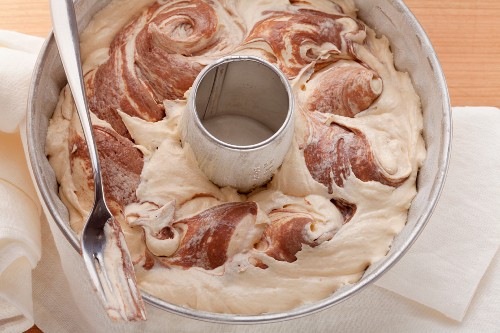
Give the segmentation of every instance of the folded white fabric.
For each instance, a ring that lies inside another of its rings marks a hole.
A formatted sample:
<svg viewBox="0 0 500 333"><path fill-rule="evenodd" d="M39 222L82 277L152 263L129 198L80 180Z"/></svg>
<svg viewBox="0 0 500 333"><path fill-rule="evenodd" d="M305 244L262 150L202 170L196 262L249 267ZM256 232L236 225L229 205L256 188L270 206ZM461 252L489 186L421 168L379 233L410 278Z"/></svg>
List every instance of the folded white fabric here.
<svg viewBox="0 0 500 333"><path fill-rule="evenodd" d="M496 152L500 149L500 110L493 108L455 108L453 112L454 126L453 153L447 182L436 212L420 237L404 258L377 283L344 302L320 313L281 323L249 326L236 326L207 323L181 317L147 306L148 321L141 323L113 323L106 316L95 296L89 296L90 288L77 253L70 247L52 220L50 231L44 224L43 235L44 257L34 273L35 321L40 328L47 332L135 332L139 331L206 332L302 332L306 331L319 332L343 331L352 332L498 332L500 325L500 253L495 254L500 242L499 208L497 203L500 189L499 162ZM59 276L56 282L47 278L55 274ZM61 257L56 253L53 236ZM69 280L62 279L64 271Z"/></svg>
<svg viewBox="0 0 500 333"><path fill-rule="evenodd" d="M21 120L25 118L26 105L29 85L31 81L31 75L39 51L43 43L43 39L10 31L0 30L0 99L1 103L0 124L0 131L11 133L17 131Z"/></svg>
<svg viewBox="0 0 500 333"><path fill-rule="evenodd" d="M500 167L500 110L496 108L453 108L453 129L452 156L445 187L437 207L424 231L412 248L397 265L375 283L384 288L434 309L455 320L459 321L463 319L476 290L485 272L500 246ZM500 307L498 309L500 319Z"/></svg>
<svg viewBox="0 0 500 333"><path fill-rule="evenodd" d="M29 84L33 67L39 50L42 44L42 39L6 31L0 31L0 330L7 332L20 332L32 326L34 322L32 304L32 285L31 272L41 257L40 222L40 206L27 168L27 164L24 156L19 130L21 123L24 118Z"/></svg>

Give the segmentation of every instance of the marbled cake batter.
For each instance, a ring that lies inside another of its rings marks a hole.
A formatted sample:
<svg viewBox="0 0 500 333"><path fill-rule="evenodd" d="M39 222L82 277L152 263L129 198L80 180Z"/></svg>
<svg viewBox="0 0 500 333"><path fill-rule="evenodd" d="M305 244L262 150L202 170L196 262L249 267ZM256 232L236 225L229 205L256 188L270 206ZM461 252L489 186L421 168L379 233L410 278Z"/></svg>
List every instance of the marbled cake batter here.
<svg viewBox="0 0 500 333"><path fill-rule="evenodd" d="M416 176L425 156L425 145L421 134L423 126L420 101L407 74L396 71L387 38L379 37L358 19L353 1L189 0L184 1L116 0L94 17L82 36L82 52L87 90L103 171L107 200L114 215L121 223L135 266L139 287L166 301L200 310L225 313L254 314L282 311L325 298L343 285L358 282L367 267L386 255L396 234L404 227L410 205L416 193ZM189 146L181 143L179 126L191 85L204 66L221 57L235 54L248 54L261 57L277 65L290 80L296 99L295 140L284 162L268 185L246 194L213 185L200 170ZM51 122L47 139L47 154L60 184L60 197L69 209L72 228L79 234L93 202L93 183L86 147L68 87L63 90Z"/></svg>

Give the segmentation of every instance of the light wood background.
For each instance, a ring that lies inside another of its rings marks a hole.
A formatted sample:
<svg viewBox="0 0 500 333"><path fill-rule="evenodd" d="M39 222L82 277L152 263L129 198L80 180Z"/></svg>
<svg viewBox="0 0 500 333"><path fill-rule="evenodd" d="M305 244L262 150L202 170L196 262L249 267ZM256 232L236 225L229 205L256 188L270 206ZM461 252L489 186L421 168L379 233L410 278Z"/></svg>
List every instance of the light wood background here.
<svg viewBox="0 0 500 333"><path fill-rule="evenodd" d="M421 23L428 34L436 50L443 67L447 80L451 96L452 105L480 106L485 105L500 107L500 0L404 0ZM45 37L51 29L48 0L0 0L0 29L8 29L35 35Z"/></svg>
<svg viewBox="0 0 500 333"><path fill-rule="evenodd" d="M500 107L500 0L404 0L413 12L428 34L437 52L446 76L451 96L452 105L482 106L486 105ZM0 29L14 30L43 37L47 36L51 28L48 0L0 0Z"/></svg>

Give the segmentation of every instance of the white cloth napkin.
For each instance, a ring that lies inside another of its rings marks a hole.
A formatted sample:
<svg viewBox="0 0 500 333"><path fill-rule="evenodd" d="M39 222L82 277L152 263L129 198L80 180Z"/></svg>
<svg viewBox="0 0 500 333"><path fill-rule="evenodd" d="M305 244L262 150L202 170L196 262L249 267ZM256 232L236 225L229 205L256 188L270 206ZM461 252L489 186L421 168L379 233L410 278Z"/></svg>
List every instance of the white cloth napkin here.
<svg viewBox="0 0 500 333"><path fill-rule="evenodd" d="M40 206L27 167L19 131L20 126L24 130L25 126L21 124L24 118L29 84L33 67L39 50L43 42L41 39L12 32L0 30L0 331L13 332L19 332L32 326L34 321L33 315L31 270L35 267L41 256L40 223Z"/></svg>
<svg viewBox="0 0 500 333"><path fill-rule="evenodd" d="M0 160L0 277L13 276L5 283L0 280L0 331L18 332L28 327L34 315L35 323L45 332L135 332L139 331L206 332L255 332L266 331L289 332L373 331L396 332L407 331L458 332L497 332L500 327L500 256L498 252L500 233L498 198L500 186L500 156L496 153L500 148L500 136L496 130L500 125L500 110L492 108L457 108L453 110L454 126L454 147L448 180L436 212L417 242L399 263L379 281L345 302L317 314L281 323L249 326L233 326L200 322L164 312L148 305L148 321L140 323L113 323L107 318L90 286L79 254L70 247L53 221L41 218L43 257L33 273L33 298L31 298L31 284L30 271L40 256L39 231L40 219L30 183L26 181L26 169L22 173L23 155L17 134L0 135L1 156L9 156ZM29 79L22 79L33 66L33 58L17 56L17 53L29 53L29 43L37 50L41 42L30 37L0 31L0 45L9 46L16 55L0 50L0 130L16 131L24 114ZM18 243L23 250L12 250L4 245L4 239ZM9 59L14 60L5 73L4 65ZM3 184L8 192L2 194Z"/></svg>
<svg viewBox="0 0 500 333"><path fill-rule="evenodd" d="M438 205L429 224L409 253L392 269L375 283L379 286L437 310L451 318L459 321L463 319L470 303L483 276L500 246L500 110L496 108L462 108L453 108L453 151L446 184ZM500 306L497 313L500 319Z"/></svg>

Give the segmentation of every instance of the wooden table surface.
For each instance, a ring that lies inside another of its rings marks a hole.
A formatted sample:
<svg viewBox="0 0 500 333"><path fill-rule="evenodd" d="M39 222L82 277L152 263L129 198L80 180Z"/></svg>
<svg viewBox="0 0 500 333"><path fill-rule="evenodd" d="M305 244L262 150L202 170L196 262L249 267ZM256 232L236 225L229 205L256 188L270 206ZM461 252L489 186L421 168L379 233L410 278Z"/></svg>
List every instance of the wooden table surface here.
<svg viewBox="0 0 500 333"><path fill-rule="evenodd" d="M428 34L437 52L445 73L451 96L452 105L480 106L484 105L500 107L500 0L404 0L421 23ZM8 29L44 37L48 34L51 27L48 0L0 0L0 29Z"/></svg>
<svg viewBox="0 0 500 333"><path fill-rule="evenodd" d="M451 96L452 105L482 106L484 105L500 107L500 0L404 0L426 30L437 52L446 76ZM0 0L0 29L14 30L25 33L45 37L51 29L48 0Z"/></svg>

